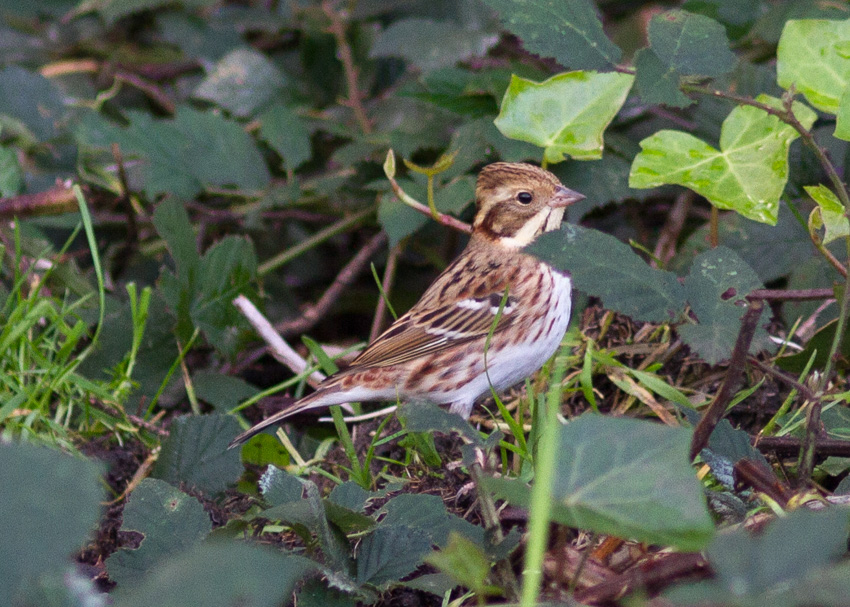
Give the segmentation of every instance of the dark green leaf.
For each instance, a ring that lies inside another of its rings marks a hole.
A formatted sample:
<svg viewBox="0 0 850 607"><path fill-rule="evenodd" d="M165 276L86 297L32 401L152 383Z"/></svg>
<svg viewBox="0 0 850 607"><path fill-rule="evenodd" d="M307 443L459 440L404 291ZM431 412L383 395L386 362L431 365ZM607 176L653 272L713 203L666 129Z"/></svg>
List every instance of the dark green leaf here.
<svg viewBox="0 0 850 607"><path fill-rule="evenodd" d="M376 586L396 581L412 572L422 563L424 556L431 551L431 541L423 530L402 525L382 525L365 537L360 543L356 562L358 583Z"/></svg>
<svg viewBox="0 0 850 607"><path fill-rule="evenodd" d="M237 377L222 374L217 372L204 370L196 373L192 376L192 380L196 395L200 399L205 401L221 412L227 412L237 406L241 401L256 395L259 391L256 387Z"/></svg>
<svg viewBox="0 0 850 607"><path fill-rule="evenodd" d="M470 426L468 422L458 415L449 412L435 405L427 403L403 403L397 414L402 419L406 429L413 432L439 432L445 434L456 432L467 439L471 443L475 445L482 445L481 439L476 431Z"/></svg>
<svg viewBox="0 0 850 607"><path fill-rule="evenodd" d="M813 369L824 369L829 358L829 354L837 326L837 320L833 320L822 327L815 334L806 344L803 350L791 355L787 355L777 359L777 366L794 374L802 373L807 366L810 359L814 356ZM841 368L847 368L850 360L850 332L846 332L839 345L838 352L839 358L838 363Z"/></svg>
<svg viewBox="0 0 850 607"><path fill-rule="evenodd" d="M670 10L653 17L648 28L648 36L651 49L663 64L683 75L691 76L695 75L714 77L731 71L734 66L735 58L729 47L729 43L724 27L707 16L693 14L680 10Z"/></svg>
<svg viewBox="0 0 850 607"><path fill-rule="evenodd" d="M123 511L122 531L134 531L142 536L137 549L122 548L107 558L107 567L110 578L118 584L120 590L126 591L138 583L160 562L200 543L212 529L210 519L197 499L186 494L165 482L154 478L147 478L142 481L132 493Z"/></svg>
<svg viewBox="0 0 850 607"><path fill-rule="evenodd" d="M709 541L714 531L702 491L689 462L690 431L683 428L673 428L646 421L586 414L560 428L557 469L552 490L554 519L566 525L621 537L675 546L683 550L700 550ZM520 507L528 506L529 493L527 485L518 480L489 479L487 483L499 496Z"/></svg>
<svg viewBox="0 0 850 607"><path fill-rule="evenodd" d="M527 51L547 57L553 57L563 66L573 69L595 69L602 70L617 65L623 52L606 37L593 4L587 0L572 0L565 2L558 0L485 0L486 4L498 11L504 26L522 40Z"/></svg>
<svg viewBox="0 0 850 607"><path fill-rule="evenodd" d="M459 535L452 533L448 540L446 547L430 555L424 560L449 576L458 584L470 589L480 596L488 593L487 580L491 571L491 563L489 558L473 543Z"/></svg>
<svg viewBox="0 0 850 607"><path fill-rule="evenodd" d="M242 467L238 450L227 450L229 442L240 430L237 422L231 415L211 414L199 416L187 415L176 418L170 428L170 433L163 443L161 452L151 475L176 485L182 482L189 486L196 487L212 497L236 481L242 471Z"/></svg>
<svg viewBox="0 0 850 607"><path fill-rule="evenodd" d="M242 48L232 51L222 58L194 91L194 96L214 103L227 110L236 116L244 118L251 116L259 109L268 104L286 85L285 77L266 56L254 50Z"/></svg>
<svg viewBox="0 0 850 607"><path fill-rule="evenodd" d="M480 31L471 31L448 21L436 21L418 18L410 18L396 21L383 31L370 50L370 57L387 57L392 56L404 58L424 71L450 66L474 56L482 56L499 41L496 32Z"/></svg>
<svg viewBox="0 0 850 607"><path fill-rule="evenodd" d="M254 607L276 607L289 602L296 583L317 567L314 563L301 557L283 554L268 548L243 544L211 542L201 545L161 563L141 582L116 601L116 607L185 607L189 605L203 605L207 607L232 607L236 605L250 605Z"/></svg>
<svg viewBox="0 0 850 607"><path fill-rule="evenodd" d="M673 319L681 313L685 304L684 290L672 273L651 268L629 247L612 236L570 224L564 224L559 231L544 234L525 250L555 267L571 275L576 288L601 298L605 307L625 314L637 320L652 321L664 321Z"/></svg>
<svg viewBox="0 0 850 607"><path fill-rule="evenodd" d="M10 66L0 71L0 115L6 115L18 121L40 141L46 141L57 136L66 112L61 93L49 79L17 66Z"/></svg>
<svg viewBox="0 0 850 607"><path fill-rule="evenodd" d="M271 506L276 506L289 503L296 502L302 499L303 489L303 483L296 477L274 466L269 466L260 479L259 483L259 487L265 501Z"/></svg>
<svg viewBox="0 0 850 607"><path fill-rule="evenodd" d="M335 487L328 496L328 500L353 511L362 512L365 508L367 502L374 497L372 493L364 489L354 481L349 481Z"/></svg>
<svg viewBox="0 0 850 607"><path fill-rule="evenodd" d="M661 61L652 48L645 48L637 51L634 61L636 72L636 78L635 83L642 100L647 103L654 104L663 104L671 107L684 108L695 102L682 92L679 87L681 74L674 68Z"/></svg>
<svg viewBox="0 0 850 607"><path fill-rule="evenodd" d="M729 420L723 419L717 425L710 436L709 445L700 452L703 460L710 468L715 478L729 490L734 490L736 486L733 473L734 465L742 459L748 458L762 464L769 470L770 466L764 456L751 445L749 434L743 430L733 428Z"/></svg>
<svg viewBox="0 0 850 607"><path fill-rule="evenodd" d="M679 329L680 336L700 357L710 364L716 364L730 356L740 330L740 321L747 308L746 296L762 286L757 274L731 249L721 246L703 253L695 259L691 272L685 280L686 296L699 324L684 324ZM750 351L758 351L767 345L763 328L753 339Z"/></svg>
<svg viewBox="0 0 850 607"><path fill-rule="evenodd" d="M271 106L259 117L260 125L260 136L281 156L287 169L294 170L311 158L312 151L311 147L310 134L303 122L291 108L279 103Z"/></svg>
<svg viewBox="0 0 850 607"><path fill-rule="evenodd" d="M0 553L0 605L16 605L15 597L25 584L34 581L40 576L64 571L73 552L82 548L93 531L100 515L103 492L100 481L101 467L86 459L72 457L49 449L28 444L0 444Z"/></svg>

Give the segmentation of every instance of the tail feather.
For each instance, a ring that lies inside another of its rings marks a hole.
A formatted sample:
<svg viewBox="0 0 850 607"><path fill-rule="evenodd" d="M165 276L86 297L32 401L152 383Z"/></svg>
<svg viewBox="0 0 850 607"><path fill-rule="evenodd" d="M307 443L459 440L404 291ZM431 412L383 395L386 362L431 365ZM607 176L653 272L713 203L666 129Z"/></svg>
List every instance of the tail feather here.
<svg viewBox="0 0 850 607"><path fill-rule="evenodd" d="M334 404L340 404L345 401L338 402L327 402L328 398L326 391L320 389L312 394L298 400L266 419L258 423L235 437L228 445L228 449L232 449L244 443L267 428L281 422L285 419L293 415L305 410L327 406Z"/></svg>

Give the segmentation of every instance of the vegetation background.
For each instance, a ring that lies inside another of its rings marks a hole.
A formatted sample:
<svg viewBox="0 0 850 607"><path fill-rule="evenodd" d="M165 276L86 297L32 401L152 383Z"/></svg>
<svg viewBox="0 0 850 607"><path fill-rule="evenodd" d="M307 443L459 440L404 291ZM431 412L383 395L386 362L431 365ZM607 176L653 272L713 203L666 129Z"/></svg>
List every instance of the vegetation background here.
<svg viewBox="0 0 850 607"><path fill-rule="evenodd" d="M848 150L850 135L850 3L840 0L688 0L684 2L589 0L0 0L0 604L5 605L282 605L436 605L523 603L666 605L847 605L850 592L847 550L850 454L848 396ZM348 425L337 407L329 424L307 416L228 452L228 440L333 370L411 304L465 244L477 169L496 160L542 163L588 199L569 209L569 224L528 251L571 273L578 290L573 323L559 354L534 379L478 408L472 426L431 406L402 407L399 414ZM255 324L265 318L295 349L282 364L272 357Z"/></svg>

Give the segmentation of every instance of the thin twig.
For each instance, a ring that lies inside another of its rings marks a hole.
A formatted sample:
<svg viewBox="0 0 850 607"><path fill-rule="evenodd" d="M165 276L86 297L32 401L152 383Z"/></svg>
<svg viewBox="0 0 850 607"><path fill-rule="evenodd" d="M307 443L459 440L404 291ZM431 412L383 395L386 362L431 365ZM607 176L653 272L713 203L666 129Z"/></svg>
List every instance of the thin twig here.
<svg viewBox="0 0 850 607"><path fill-rule="evenodd" d="M328 30L334 37L337 45L338 57L342 64L346 81L348 97L343 104L352 109L363 133L368 134L372 132L372 126L362 102L362 97L357 83L358 71L354 63L353 54L345 35L346 25L343 19L343 13L335 10L333 3L328 0L323 0L322 5L322 10L331 22Z"/></svg>
<svg viewBox="0 0 850 607"><path fill-rule="evenodd" d="M387 242L386 232L381 231L371 238L361 249L340 271L334 280L317 302L306 309L298 318L280 323L275 328L283 335L291 335L305 332L314 326L330 309L342 293L353 281L366 265L371 257Z"/></svg>
<svg viewBox="0 0 850 607"><path fill-rule="evenodd" d="M653 253L655 257L666 265L675 255L676 244L682 231L690 209L695 196L693 191L685 189L676 199L670 210L666 221L662 229ZM651 264L656 265L655 260L651 260Z"/></svg>
<svg viewBox="0 0 850 607"><path fill-rule="evenodd" d="M762 299L767 300L796 301L825 300L834 298L834 290L830 288L814 288L812 289L790 289L786 290L778 289L758 289L751 292L746 298L749 300Z"/></svg>
<svg viewBox="0 0 850 607"><path fill-rule="evenodd" d="M728 370L720 387L713 400L694 429L690 453L691 459L695 458L708 443L711 434L724 415L728 404L731 400L742 378L749 349L764 305L762 300L757 300L750 303L749 307L741 319L741 327L731 357Z"/></svg>
<svg viewBox="0 0 850 607"><path fill-rule="evenodd" d="M766 364L754 357L749 357L748 362L778 380L801 393L805 399L810 401L819 400L818 396L808 387L798 381L793 377L782 371Z"/></svg>
<svg viewBox="0 0 850 607"><path fill-rule="evenodd" d="M801 447L801 439L790 436L782 436L762 437L752 436L751 441L761 452L773 452L780 456L786 456L798 454ZM846 440L826 438L817 438L814 442L814 449L817 454L824 456L831 456L850 457L850 441Z"/></svg>
<svg viewBox="0 0 850 607"><path fill-rule="evenodd" d="M272 356L290 369L297 375L303 373L308 367L308 363L284 341L271 324L259 311L249 299L243 295L239 295L232 302L247 319L267 345ZM308 378L308 383L314 386L319 384L325 379L325 375L318 371L314 371Z"/></svg>
<svg viewBox="0 0 850 607"><path fill-rule="evenodd" d="M394 281L398 261L402 248L401 243L397 243L389 252L381 286L383 292L383 296L379 298L369 335L369 342L373 341L381 332L383 326L386 313L387 305L385 298L388 297Z"/></svg>
<svg viewBox="0 0 850 607"><path fill-rule="evenodd" d="M417 211L429 217L434 219L441 224L466 233L472 233L472 226L450 215L442 213L438 213L436 218L432 213L430 208L426 205L419 202L407 194L396 181L394 177L388 177L394 193L402 202Z"/></svg>

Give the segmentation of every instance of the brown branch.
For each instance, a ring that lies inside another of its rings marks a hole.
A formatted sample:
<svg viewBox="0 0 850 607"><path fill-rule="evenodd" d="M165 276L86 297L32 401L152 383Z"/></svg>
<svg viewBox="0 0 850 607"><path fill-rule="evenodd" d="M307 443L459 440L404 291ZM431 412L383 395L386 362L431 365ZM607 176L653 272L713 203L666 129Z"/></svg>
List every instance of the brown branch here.
<svg viewBox="0 0 850 607"><path fill-rule="evenodd" d="M761 299L768 300L793 301L803 301L833 299L835 296L833 289L827 288L815 288L811 289L790 289L786 290L776 289L758 289L751 292L746 298L749 300Z"/></svg>
<svg viewBox="0 0 850 607"><path fill-rule="evenodd" d="M655 257L665 264L669 262L675 254L676 244L682 231L694 198L695 196L692 190L686 190L676 197L675 201L671 208L666 221L662 229L653 253ZM652 261L653 266L657 265L653 259Z"/></svg>
<svg viewBox="0 0 850 607"><path fill-rule="evenodd" d="M749 357L748 362L778 380L801 393L805 399L810 401L819 400L818 396L808 387L798 381L792 376L780 370L770 366L753 357Z"/></svg>
<svg viewBox="0 0 850 607"><path fill-rule="evenodd" d="M794 495L794 491L779 479L770 468L761 462L750 458L742 458L733 466L733 476L735 480L736 487L740 484L750 488L769 497L784 509Z"/></svg>
<svg viewBox="0 0 850 607"><path fill-rule="evenodd" d="M176 110L176 105L156 84L147 80L136 74L126 71L117 71L113 77L117 80L126 83L140 90L144 93L163 110L169 114L174 114Z"/></svg>
<svg viewBox="0 0 850 607"><path fill-rule="evenodd" d="M751 441L755 447L764 452L773 452L780 456L792 456L799 453L802 441L798 438L789 436L773 437L762 437L752 436ZM814 449L817 454L823 456L831 456L850 457L850 441L830 438L817 438L814 442Z"/></svg>
<svg viewBox="0 0 850 607"><path fill-rule="evenodd" d="M61 183L48 190L32 194L24 194L8 198L0 198L0 218L5 219L16 217L28 217L46 215L56 215L76 209L77 203L70 184Z"/></svg>
<svg viewBox="0 0 850 607"><path fill-rule="evenodd" d="M741 327L732 354L726 375L715 397L694 429L690 453L691 459L695 458L708 443L711 434L724 415L727 407L738 387L742 378L749 349L764 305L762 300L757 300L750 303L749 307L741 319Z"/></svg>
<svg viewBox="0 0 850 607"><path fill-rule="evenodd" d="M353 54L345 34L346 25L341 12L337 12L331 0L324 0L321 8L330 21L329 32L334 36L337 45L338 57L343 66L347 87L348 97L343 104L352 109L363 133L368 134L372 132L372 126L362 103L362 96L357 84L358 70L354 63Z"/></svg>
<svg viewBox="0 0 850 607"><path fill-rule="evenodd" d="M286 335L301 333L310 329L326 314L345 289L352 283L355 278L362 270L371 257L386 243L387 238L386 233L382 231L377 234L345 265L325 292L316 303L305 310L300 317L295 319L278 324L276 328L281 334Z"/></svg>
<svg viewBox="0 0 850 607"><path fill-rule="evenodd" d="M609 604L639 588L659 589L685 578L696 580L708 577L711 572L707 562L699 553L674 553L665 555L655 559L648 559L642 563L607 581L577 592L573 596L576 602L583 604Z"/></svg>

